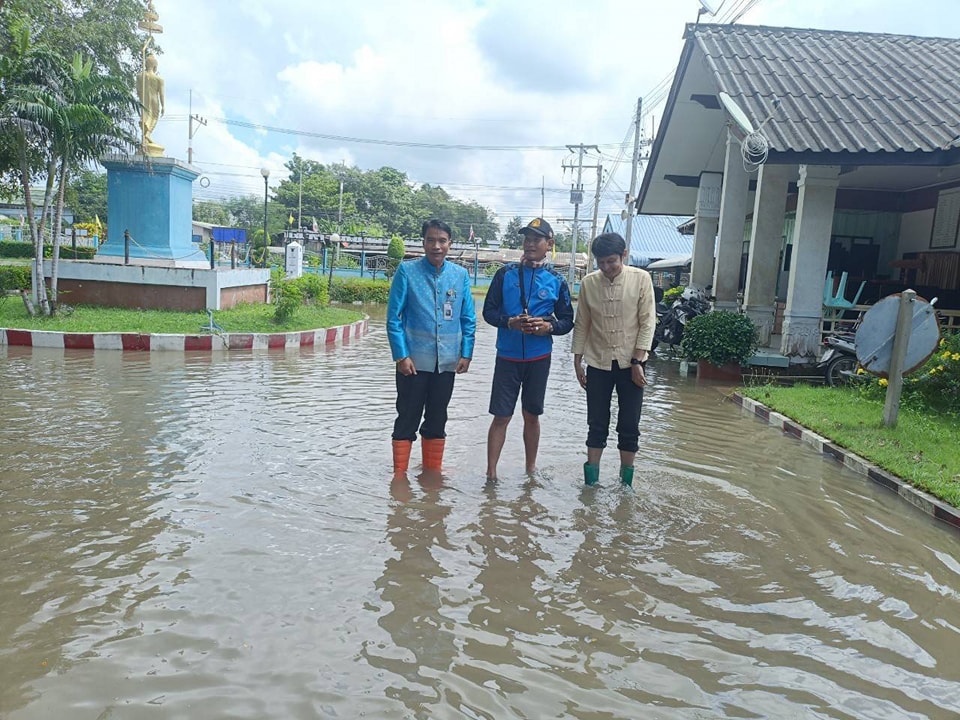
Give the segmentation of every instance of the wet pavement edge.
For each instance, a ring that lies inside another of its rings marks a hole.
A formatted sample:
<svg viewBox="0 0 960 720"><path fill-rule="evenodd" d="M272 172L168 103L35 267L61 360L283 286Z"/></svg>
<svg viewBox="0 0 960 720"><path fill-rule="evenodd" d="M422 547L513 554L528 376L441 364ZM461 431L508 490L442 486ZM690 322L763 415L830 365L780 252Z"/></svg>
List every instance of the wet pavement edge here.
<svg viewBox="0 0 960 720"><path fill-rule="evenodd" d="M743 411L751 414L773 426L781 429L783 433L799 440L812 447L819 452L883 487L896 493L902 498L929 516L945 523L960 532L960 510L911 485L901 478L875 465L867 460L819 435L786 416L781 414L758 402L736 392L728 396L730 400L741 407Z"/></svg>

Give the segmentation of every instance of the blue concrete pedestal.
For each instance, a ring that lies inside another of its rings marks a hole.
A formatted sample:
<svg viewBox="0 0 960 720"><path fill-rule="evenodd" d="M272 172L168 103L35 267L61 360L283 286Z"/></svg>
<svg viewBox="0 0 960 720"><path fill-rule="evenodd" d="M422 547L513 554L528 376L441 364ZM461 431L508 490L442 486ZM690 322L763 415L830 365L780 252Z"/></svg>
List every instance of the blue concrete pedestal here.
<svg viewBox="0 0 960 720"><path fill-rule="evenodd" d="M160 157L138 157L108 156L101 160L108 172L108 237L97 253L98 258L118 258L122 261L125 256L124 230L130 233L129 256L132 264L152 264L177 267L203 267L209 265L209 261L192 241L192 183L200 175L194 168L174 158Z"/></svg>

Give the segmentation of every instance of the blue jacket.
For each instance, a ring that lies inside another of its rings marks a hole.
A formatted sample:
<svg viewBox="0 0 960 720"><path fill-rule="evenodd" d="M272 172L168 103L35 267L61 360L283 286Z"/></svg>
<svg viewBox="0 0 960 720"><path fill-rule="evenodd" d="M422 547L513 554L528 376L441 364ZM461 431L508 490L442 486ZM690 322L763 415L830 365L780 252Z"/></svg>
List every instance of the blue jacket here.
<svg viewBox="0 0 960 720"><path fill-rule="evenodd" d="M386 321L388 337L394 362L408 356L412 359L418 371L454 371L460 357L472 358L475 340L476 316L468 272L463 268L446 260L440 268L435 268L426 257L402 262L393 277L388 300Z"/></svg>
<svg viewBox="0 0 960 720"><path fill-rule="evenodd" d="M548 356L552 351L552 335L565 335L573 329L574 315L570 293L565 279L548 264L541 268L532 268L515 263L511 263L498 270L493 279L485 299L482 313L486 322L498 328L497 355L504 359L518 361L532 360ZM528 315L549 318L554 326L551 335L543 336L530 335L508 328L509 318L522 314L524 306L521 300L521 273L523 282L523 297Z"/></svg>

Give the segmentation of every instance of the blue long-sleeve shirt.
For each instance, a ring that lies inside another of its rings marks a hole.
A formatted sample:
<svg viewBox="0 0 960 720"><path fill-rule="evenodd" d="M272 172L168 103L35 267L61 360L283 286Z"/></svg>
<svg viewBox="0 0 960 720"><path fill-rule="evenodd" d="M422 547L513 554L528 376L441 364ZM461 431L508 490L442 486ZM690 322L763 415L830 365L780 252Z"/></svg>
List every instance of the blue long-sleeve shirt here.
<svg viewBox="0 0 960 720"><path fill-rule="evenodd" d="M488 290L483 308L483 316L486 322L498 328L497 353L500 358L516 361L534 360L550 355L552 351L552 335L565 335L573 329L574 315L569 289L564 278L555 271L551 265L539 268L533 268L511 262L499 270L495 275ZM532 316L549 317L553 328L550 335L538 336L507 328L509 319L525 311Z"/></svg>
<svg viewBox="0 0 960 720"><path fill-rule="evenodd" d="M393 277L388 301L386 322L388 337L394 362L409 356L418 370L447 372L454 371L460 358L472 358L475 343L476 317L474 302L470 290L469 274L464 268L446 261L438 269L425 258L402 262Z"/></svg>

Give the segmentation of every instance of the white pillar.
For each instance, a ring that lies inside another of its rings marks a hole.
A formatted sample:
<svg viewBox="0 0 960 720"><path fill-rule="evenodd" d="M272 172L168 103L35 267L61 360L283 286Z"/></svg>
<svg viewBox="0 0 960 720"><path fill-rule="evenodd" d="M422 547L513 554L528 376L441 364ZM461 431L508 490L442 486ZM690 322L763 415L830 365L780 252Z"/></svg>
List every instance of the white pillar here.
<svg viewBox="0 0 960 720"><path fill-rule="evenodd" d="M799 195L781 349L783 355L798 358L815 358L819 350L823 295L838 181L839 166L801 165L799 175Z"/></svg>
<svg viewBox="0 0 960 720"><path fill-rule="evenodd" d="M745 169L739 142L728 130L719 222L719 239L717 245L717 256L714 272L712 294L716 297L715 308L722 310L736 310L739 287L739 277L745 226L745 219L749 186L749 178Z"/></svg>
<svg viewBox="0 0 960 720"><path fill-rule="evenodd" d="M786 203L789 181L795 177L797 171L796 166L766 164L761 166L758 176L754 207L744 300L745 311L757 328L759 344L763 347L768 346L774 323L776 307L776 287L779 274L779 255L782 245Z"/></svg>
<svg viewBox="0 0 960 720"><path fill-rule="evenodd" d="M705 172L700 175L697 199L694 242L692 257L690 284L702 289L711 284L713 273L714 249L720 211L720 203L722 176L720 173L709 173Z"/></svg>

